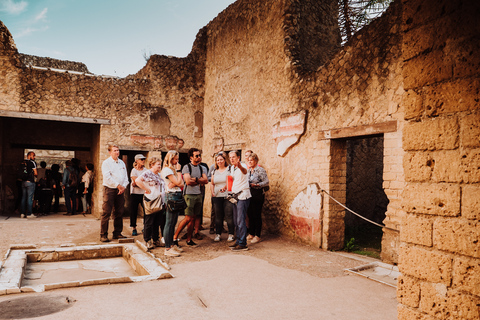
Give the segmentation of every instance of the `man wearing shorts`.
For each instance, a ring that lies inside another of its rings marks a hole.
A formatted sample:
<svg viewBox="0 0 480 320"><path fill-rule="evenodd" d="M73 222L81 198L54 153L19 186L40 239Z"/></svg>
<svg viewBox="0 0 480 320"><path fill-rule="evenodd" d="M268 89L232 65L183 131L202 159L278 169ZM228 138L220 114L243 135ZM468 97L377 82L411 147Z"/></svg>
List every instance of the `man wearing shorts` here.
<svg viewBox="0 0 480 320"><path fill-rule="evenodd" d="M193 232L196 221L200 222L200 216L202 215L203 197L200 186L208 183L206 170L200 165L201 159L201 151L195 148L191 148L188 153L191 162L183 167L182 172L186 186L185 195L185 199L187 206L185 210L185 218L180 223L174 236L174 242L178 241L178 237L181 231L187 226L187 245L192 246L196 246L196 243L192 239Z"/></svg>

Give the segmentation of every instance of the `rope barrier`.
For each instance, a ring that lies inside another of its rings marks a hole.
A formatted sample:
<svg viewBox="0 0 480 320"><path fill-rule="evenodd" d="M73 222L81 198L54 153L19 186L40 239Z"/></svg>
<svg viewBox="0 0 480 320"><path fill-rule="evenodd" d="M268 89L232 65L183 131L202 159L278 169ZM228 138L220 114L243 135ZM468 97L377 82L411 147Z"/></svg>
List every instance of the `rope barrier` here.
<svg viewBox="0 0 480 320"><path fill-rule="evenodd" d="M397 232L401 232L399 230L392 228L386 226L375 222L364 217L350 209L341 203L333 197L327 192L323 189L320 190L327 195L334 201L341 206L353 214L366 221L382 228L383 228Z"/></svg>

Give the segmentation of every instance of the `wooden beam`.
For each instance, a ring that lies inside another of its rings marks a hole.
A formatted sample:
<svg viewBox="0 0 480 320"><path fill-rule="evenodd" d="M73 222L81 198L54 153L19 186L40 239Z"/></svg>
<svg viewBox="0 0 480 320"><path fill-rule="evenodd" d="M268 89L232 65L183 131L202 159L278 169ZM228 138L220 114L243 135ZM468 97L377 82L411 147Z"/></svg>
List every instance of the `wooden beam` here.
<svg viewBox="0 0 480 320"><path fill-rule="evenodd" d="M332 139L348 138L353 137L366 136L379 134L393 132L397 132L397 120L393 121L385 122L371 125L367 125L334 129L321 131L319 133L319 140Z"/></svg>
<svg viewBox="0 0 480 320"><path fill-rule="evenodd" d="M0 110L0 117L5 117L26 119L45 120L55 121L72 122L78 123L101 124L111 124L111 120L109 119L92 118L78 117L59 115L46 114L23 112L10 111L4 110Z"/></svg>

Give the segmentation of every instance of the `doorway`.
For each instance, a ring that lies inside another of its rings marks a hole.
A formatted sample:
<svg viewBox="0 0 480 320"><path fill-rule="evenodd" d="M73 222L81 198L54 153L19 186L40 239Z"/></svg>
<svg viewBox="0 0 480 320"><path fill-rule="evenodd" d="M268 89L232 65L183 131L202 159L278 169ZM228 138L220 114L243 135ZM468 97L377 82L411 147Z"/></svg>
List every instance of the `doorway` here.
<svg viewBox="0 0 480 320"><path fill-rule="evenodd" d="M383 134L381 135L355 138L346 140L346 206L355 212L364 217L382 225L389 201L383 189L384 151L384 139ZM345 249L347 250L380 258L381 244L383 233L382 228L372 224L345 210Z"/></svg>

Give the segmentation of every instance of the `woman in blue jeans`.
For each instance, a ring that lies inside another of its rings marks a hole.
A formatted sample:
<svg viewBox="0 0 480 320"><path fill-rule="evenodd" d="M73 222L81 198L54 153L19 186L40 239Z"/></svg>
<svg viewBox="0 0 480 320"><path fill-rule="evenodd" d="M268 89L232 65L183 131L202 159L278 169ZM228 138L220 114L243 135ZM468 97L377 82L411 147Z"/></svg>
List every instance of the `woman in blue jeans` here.
<svg viewBox="0 0 480 320"><path fill-rule="evenodd" d="M183 181L181 171L181 165L178 163L179 157L178 151L170 150L165 157L164 164L161 175L165 182L166 186L166 204L167 202L166 221L164 230L165 248L165 255L175 257L180 255L183 250L176 244L174 244L173 239L175 228L178 218L179 211L170 211L168 204L168 200L181 200L183 196L181 187L183 187Z"/></svg>

